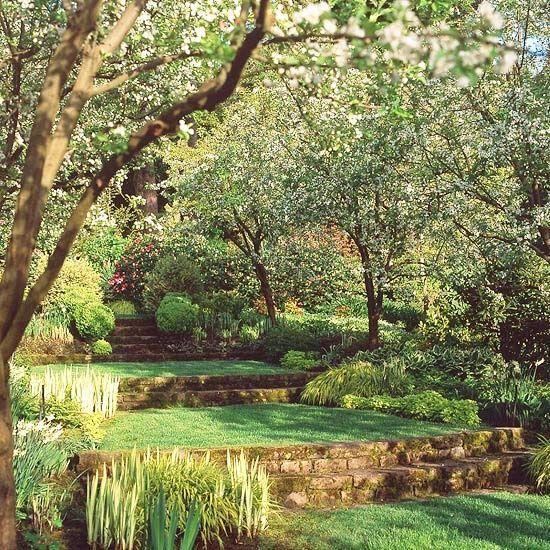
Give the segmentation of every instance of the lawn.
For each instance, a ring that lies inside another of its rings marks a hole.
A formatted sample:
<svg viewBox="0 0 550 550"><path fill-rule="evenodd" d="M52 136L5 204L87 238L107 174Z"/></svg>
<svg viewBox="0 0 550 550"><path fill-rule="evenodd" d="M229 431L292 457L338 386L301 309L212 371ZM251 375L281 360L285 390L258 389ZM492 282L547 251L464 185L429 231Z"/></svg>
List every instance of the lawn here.
<svg viewBox="0 0 550 550"><path fill-rule="evenodd" d="M278 366L259 361L243 360L198 360L195 361L135 362L101 363L68 365L58 364L34 367L32 372L41 373L46 369L61 370L69 367L80 369L92 368L95 372L114 374L121 377L139 377L162 376L170 377L177 376L214 375L273 374L281 374L289 371Z"/></svg>
<svg viewBox="0 0 550 550"><path fill-rule="evenodd" d="M387 550L391 549L408 550L464 550L515 549L520 550L550 548L550 496L520 495L505 493L494 493L481 495L438 498L422 501L383 505L378 505L331 512L307 512L282 514L271 522L271 527L262 538L259 546L260 550Z"/></svg>
<svg viewBox="0 0 550 550"><path fill-rule="evenodd" d="M102 449L113 450L147 446L164 448L176 446L197 447L213 447L251 445L290 444L360 440L378 440L443 434L461 430L455 426L416 421L369 411L319 407L294 404L260 404L256 405L237 405L224 407L149 409L140 411L120 412L107 425L106 435L102 445Z"/></svg>

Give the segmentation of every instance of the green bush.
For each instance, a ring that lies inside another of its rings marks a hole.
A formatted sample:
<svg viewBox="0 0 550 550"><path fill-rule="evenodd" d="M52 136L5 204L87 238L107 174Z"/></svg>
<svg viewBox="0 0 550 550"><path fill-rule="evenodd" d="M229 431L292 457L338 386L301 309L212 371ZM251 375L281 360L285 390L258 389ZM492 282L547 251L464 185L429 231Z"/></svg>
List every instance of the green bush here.
<svg viewBox="0 0 550 550"><path fill-rule="evenodd" d="M401 397L393 397L385 395L379 395L368 398L350 394L342 397L340 403L344 408L359 409L370 409L389 414L422 420L447 423L471 427L479 425L478 406L476 402L471 400L456 400L448 399L434 391L429 390L415 394L411 394Z"/></svg>
<svg viewBox="0 0 550 550"><path fill-rule="evenodd" d="M160 258L153 269L145 275L143 295L143 300L144 310L152 312L156 310L164 297L169 293L177 293L184 294L195 297L201 293L203 289L200 270L197 264L185 255L180 254L176 256L164 256Z"/></svg>
<svg viewBox="0 0 550 550"><path fill-rule="evenodd" d="M134 303L128 300L116 300L108 303L107 305L115 315L115 317L127 316L131 316L136 315L137 311Z"/></svg>
<svg viewBox="0 0 550 550"><path fill-rule="evenodd" d="M90 347L92 354L106 356L112 354L112 347L110 343L104 339L100 339L92 343Z"/></svg>
<svg viewBox="0 0 550 550"><path fill-rule="evenodd" d="M541 438L540 442L534 453L530 459L528 467L530 476L537 489L542 492L546 493L550 492L550 439Z"/></svg>
<svg viewBox="0 0 550 550"><path fill-rule="evenodd" d="M75 245L75 250L79 253L84 255L96 272L100 274L102 281L106 282L114 272L116 264L121 258L128 243L128 239L120 234L119 229L102 227L99 231L97 227L94 234L90 234L82 233L79 240Z"/></svg>
<svg viewBox="0 0 550 550"><path fill-rule="evenodd" d="M79 303L75 308L74 313L75 327L82 338L89 340L100 340L112 332L115 326L115 317L113 313L109 308L98 302Z"/></svg>
<svg viewBox="0 0 550 550"><path fill-rule="evenodd" d="M413 303L407 303L399 301L385 300L383 304L382 313L383 318L391 323L396 323L400 322L404 324L407 330L412 330L418 327L420 323L424 320L425 315L421 307Z"/></svg>
<svg viewBox="0 0 550 550"><path fill-rule="evenodd" d="M290 350L281 358L281 366L288 369L299 370L309 370L319 366L320 362L319 356L317 354L310 352L305 352Z"/></svg>
<svg viewBox="0 0 550 550"><path fill-rule="evenodd" d="M164 332L173 333L182 333L189 332L197 324L199 308L197 305L192 303L189 297L183 294L169 293L162 300L156 312L156 322L159 329Z"/></svg>
<svg viewBox="0 0 550 550"><path fill-rule="evenodd" d="M362 397L369 397L380 394L402 395L411 389L411 380L400 362L389 362L379 365L358 361L343 363L340 367L332 368L316 377L307 384L301 396L302 402L313 405L333 405L338 403L345 395L352 394Z"/></svg>
<svg viewBox="0 0 550 550"><path fill-rule="evenodd" d="M81 259L67 259L53 285L43 301L42 306L44 310L58 309L60 304L65 303L65 296L68 292L85 293L94 297L97 301L101 301L102 296L100 275L96 273L89 263ZM47 263L47 258L41 258L38 263L37 269L37 273L42 273Z"/></svg>
<svg viewBox="0 0 550 550"><path fill-rule="evenodd" d="M55 422L60 423L63 427L63 433L61 439L64 448L72 454L88 449L95 448L101 440L103 436L101 425L103 418L101 414L83 412L79 403L71 399L60 400L53 396L51 396L46 403L45 409L46 415L53 417Z"/></svg>

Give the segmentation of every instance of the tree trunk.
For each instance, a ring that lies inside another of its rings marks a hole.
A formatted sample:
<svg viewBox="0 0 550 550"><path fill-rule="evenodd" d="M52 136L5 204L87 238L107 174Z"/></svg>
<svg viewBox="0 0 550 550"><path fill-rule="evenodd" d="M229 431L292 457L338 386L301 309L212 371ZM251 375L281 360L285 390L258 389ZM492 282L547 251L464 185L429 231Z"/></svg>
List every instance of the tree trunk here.
<svg viewBox="0 0 550 550"><path fill-rule="evenodd" d="M0 504L0 548L3 550L16 550L15 493L15 485L13 471L13 440L7 369L0 364L0 372L2 375L0 381Z"/></svg>
<svg viewBox="0 0 550 550"><path fill-rule="evenodd" d="M158 198L157 191L150 187L155 184L155 173L153 164L150 163L145 166L135 171L132 178L134 187L135 194L144 198L145 202L143 206L143 211L147 214L158 215Z"/></svg>
<svg viewBox="0 0 550 550"><path fill-rule="evenodd" d="M370 260L368 251L358 238L355 241L360 253L362 263L363 277L367 300L368 320L368 349L373 350L379 348L381 344L379 333L379 322L381 314L383 298L383 294L381 290L375 288L375 283L371 271Z"/></svg>
<svg viewBox="0 0 550 550"><path fill-rule="evenodd" d="M265 301L268 317L274 325L276 322L276 310L271 287L269 283L268 274L266 269L264 265L260 262L254 264L256 274L258 279L260 283L260 289L263 297Z"/></svg>

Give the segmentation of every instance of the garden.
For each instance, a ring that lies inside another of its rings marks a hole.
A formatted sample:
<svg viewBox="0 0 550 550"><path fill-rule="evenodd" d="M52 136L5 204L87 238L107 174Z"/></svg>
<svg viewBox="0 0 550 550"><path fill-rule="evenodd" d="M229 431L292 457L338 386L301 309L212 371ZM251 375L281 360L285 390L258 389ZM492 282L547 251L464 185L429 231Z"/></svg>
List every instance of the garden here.
<svg viewBox="0 0 550 550"><path fill-rule="evenodd" d="M387 549L550 549L550 81L550 38L547 5L544 1L360 0L317 2L278 0L178 2L174 0L3 0L0 4L0 490L0 550Z"/></svg>

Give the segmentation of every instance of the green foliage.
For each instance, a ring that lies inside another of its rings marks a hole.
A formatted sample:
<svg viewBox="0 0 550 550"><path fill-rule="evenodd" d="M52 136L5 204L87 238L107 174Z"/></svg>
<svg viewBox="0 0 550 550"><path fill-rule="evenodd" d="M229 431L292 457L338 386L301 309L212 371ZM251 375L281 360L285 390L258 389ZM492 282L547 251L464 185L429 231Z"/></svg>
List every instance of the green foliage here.
<svg viewBox="0 0 550 550"><path fill-rule="evenodd" d="M47 400L51 397L55 397L58 401L63 402L68 398L78 403L84 413L97 413L106 418L112 417L116 411L118 391L120 379L109 373L96 373L90 366L85 370L74 369L65 367L62 371L58 371L47 367L43 374L33 374L30 378L30 388L32 395L39 396L43 395Z"/></svg>
<svg viewBox="0 0 550 550"><path fill-rule="evenodd" d="M66 296L68 292L81 293L85 293L97 301L101 301L102 294L100 277L88 262L82 259L74 259L68 258L64 263L62 268L52 287L42 302L42 306L45 311L54 310L59 310L61 304L65 303ZM41 258L38 263L37 272L40 273L45 269L47 261L46 258Z"/></svg>
<svg viewBox="0 0 550 550"><path fill-rule="evenodd" d="M136 238L129 242L120 261L116 263L115 272L109 280L108 285L111 293L114 298L123 298L137 303L141 303L146 279L146 275L152 271L158 259L161 250L159 242L150 235L145 235Z"/></svg>
<svg viewBox="0 0 550 550"><path fill-rule="evenodd" d="M402 363L390 361L379 365L353 360L338 367L332 368L308 382L301 396L301 402L313 405L333 405L338 403L345 395L352 394L362 397L369 397L380 394L400 395L411 389L411 381Z"/></svg>
<svg viewBox="0 0 550 550"><path fill-rule="evenodd" d="M200 525L200 532L205 548L214 543L222 544L222 536L233 534L237 536L255 536L266 527L267 516L271 505L268 496L269 481L264 467L259 465L258 461L251 463L242 455L236 459L228 456L227 471L211 461L208 454L201 457L196 457L176 449L170 454L148 452L142 457L135 450L119 462L112 462L109 476L107 466L88 479L86 513L89 543L105 546L130 547L135 543L146 540L153 545L161 539L168 523L168 540L174 540L177 533L184 533L185 549L190 548ZM166 510L170 510L170 518L167 518Z"/></svg>
<svg viewBox="0 0 550 550"><path fill-rule="evenodd" d="M320 359L318 355L314 353L291 350L286 353L281 359L281 366L288 369L301 370L309 370L315 368L320 365Z"/></svg>
<svg viewBox="0 0 550 550"><path fill-rule="evenodd" d="M196 324L198 320L199 307L191 302L190 298L186 294L168 293L162 300L156 312L156 322L159 329L164 332L173 333L185 333L190 331Z"/></svg>
<svg viewBox="0 0 550 550"><path fill-rule="evenodd" d="M100 339L92 343L90 347L91 352L96 355L102 355L106 356L112 354L112 347L110 343L104 339Z"/></svg>
<svg viewBox="0 0 550 550"><path fill-rule="evenodd" d="M101 230L92 234L83 234L79 241L75 246L76 250L85 257L96 273L100 275L103 284L111 277L115 270L116 263L120 260L128 243L128 239L122 236L118 229L110 227L108 228L102 227Z"/></svg>
<svg viewBox="0 0 550 550"><path fill-rule="evenodd" d="M539 491L547 493L550 492L550 439L541 438L540 442L534 453L530 459L528 467L530 476L536 487Z"/></svg>
<svg viewBox="0 0 550 550"><path fill-rule="evenodd" d="M277 324L267 332L265 342L267 360L278 361L288 351L292 350L301 351L312 351L319 352L330 349L334 345L341 344L346 348L352 349L365 348L368 334L368 320L364 318L350 317L337 317L320 314L306 314L300 315L285 315L280 317ZM399 349L410 336L402 329L388 323L381 323L380 327L382 339L387 349Z"/></svg>
<svg viewBox="0 0 550 550"><path fill-rule="evenodd" d="M187 256L183 254L176 255L178 256L166 255L162 256L157 262L152 270L144 275L143 302L145 310L152 312L156 310L164 297L170 293L174 293L185 294L191 297L195 297L201 293L203 289L200 270L197 264Z"/></svg>
<svg viewBox="0 0 550 550"><path fill-rule="evenodd" d="M113 331L115 324L115 318L114 314L109 308L98 302L90 302L86 303L81 303L76 306L74 310L74 317L76 328L82 338L89 340L97 340L102 339Z"/></svg>
<svg viewBox="0 0 550 550"><path fill-rule="evenodd" d="M456 400L448 399L433 390L427 390L420 393L412 394L401 397L393 397L386 395L379 395L371 397L363 397L352 394L343 396L340 403L344 408L357 409L370 409L385 413L421 420L448 423L466 426L477 426L480 422L477 402L470 400Z"/></svg>
<svg viewBox="0 0 550 550"><path fill-rule="evenodd" d="M477 393L476 399L483 405L482 415L487 421L500 426L521 426L533 429L548 429L550 425L550 396L546 395L542 386L537 383L536 374L533 369L524 368L512 363L497 369L488 369L482 377L471 382Z"/></svg>
<svg viewBox="0 0 550 550"><path fill-rule="evenodd" d="M13 434L14 440L14 451L13 468L16 490L16 508L18 516L21 520L29 514L32 500L38 494L43 491L48 479L64 472L68 464L68 454L61 444L60 439L62 432L59 426L45 421L34 422L20 421L15 425Z"/></svg>
<svg viewBox="0 0 550 550"><path fill-rule="evenodd" d="M389 300L385 300L383 304L382 314L383 318L389 322L394 323L402 322L409 331L417 328L424 318L424 312L419 306L413 303L407 303L399 301Z"/></svg>
<svg viewBox="0 0 550 550"><path fill-rule="evenodd" d="M119 317L130 316L136 315L137 311L134 303L128 300L116 300L111 302L106 305L114 312L115 317Z"/></svg>
<svg viewBox="0 0 550 550"><path fill-rule="evenodd" d="M56 309L46 312L34 315L28 325L25 331L25 336L27 337L46 341L51 340L67 343L73 342L73 337L70 331L70 318L66 313Z"/></svg>
<svg viewBox="0 0 550 550"><path fill-rule="evenodd" d="M63 426L63 433L61 439L63 446L71 455L84 450L95 448L101 440L103 435L101 424L103 420L103 415L97 413L83 412L80 404L76 401L67 398L63 400L59 400L55 396L51 396L47 401L45 405L45 414L53 417L55 421Z"/></svg>

